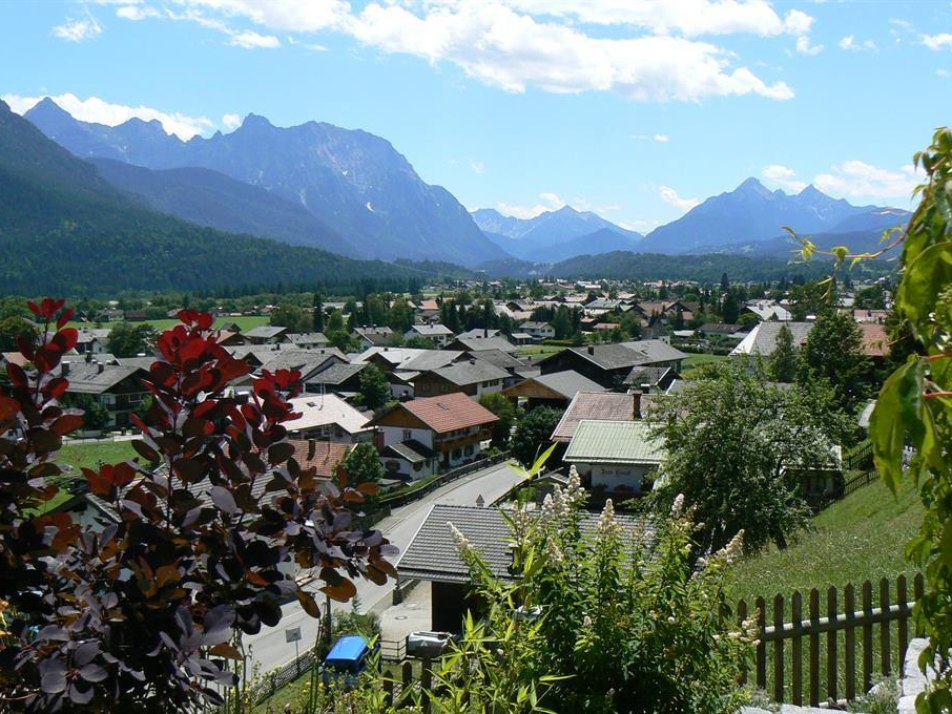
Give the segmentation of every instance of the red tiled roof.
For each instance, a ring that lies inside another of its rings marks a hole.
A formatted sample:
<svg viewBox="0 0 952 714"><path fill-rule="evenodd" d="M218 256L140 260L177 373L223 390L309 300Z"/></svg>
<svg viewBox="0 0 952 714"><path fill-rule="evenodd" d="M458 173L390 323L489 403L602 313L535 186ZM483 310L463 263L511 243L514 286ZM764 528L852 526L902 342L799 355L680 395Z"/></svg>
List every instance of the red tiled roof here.
<svg viewBox="0 0 952 714"><path fill-rule="evenodd" d="M585 419L616 421L632 421L640 418L640 394L578 392L573 399L555 428L550 438L552 441L567 442L571 441L581 421Z"/></svg>
<svg viewBox="0 0 952 714"><path fill-rule="evenodd" d="M857 323L862 333L864 354L869 357L883 357L888 356L890 349L888 335L884 325L876 323Z"/></svg>
<svg viewBox="0 0 952 714"><path fill-rule="evenodd" d="M348 454L354 445L349 443L343 443L315 440L289 440L295 449L294 456L295 460L304 468L316 467L318 476L327 479L333 478L336 467Z"/></svg>
<svg viewBox="0 0 952 714"><path fill-rule="evenodd" d="M430 398L416 399L400 405L437 433L444 433L452 431L495 422L499 419L490 411L463 393L457 392ZM380 423L384 422L385 416L380 418Z"/></svg>

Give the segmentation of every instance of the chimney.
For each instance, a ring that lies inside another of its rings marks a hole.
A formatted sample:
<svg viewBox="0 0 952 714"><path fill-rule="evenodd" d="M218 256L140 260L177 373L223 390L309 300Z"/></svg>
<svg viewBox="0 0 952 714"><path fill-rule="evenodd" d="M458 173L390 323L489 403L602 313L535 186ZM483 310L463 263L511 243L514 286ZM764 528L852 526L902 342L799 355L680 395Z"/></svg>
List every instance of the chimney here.
<svg viewBox="0 0 952 714"><path fill-rule="evenodd" d="M61 362L61 376L65 377L69 375L70 371L70 362L66 361Z"/></svg>
<svg viewBox="0 0 952 714"><path fill-rule="evenodd" d="M101 374L104 370L104 364L97 362L97 373Z"/></svg>
<svg viewBox="0 0 952 714"><path fill-rule="evenodd" d="M86 363L90 363L92 360L92 354L91 352L87 352L85 356L85 359Z"/></svg>
<svg viewBox="0 0 952 714"><path fill-rule="evenodd" d="M475 365L476 363L476 359L474 358L470 358L469 362L471 365Z"/></svg>
<svg viewBox="0 0 952 714"><path fill-rule="evenodd" d="M588 345L587 351L589 355L594 355L595 350L594 349L594 345L590 345L589 347Z"/></svg>
<svg viewBox="0 0 952 714"><path fill-rule="evenodd" d="M651 386L651 385L647 383L643 383L640 385L642 394L649 394Z"/></svg>
<svg viewBox="0 0 952 714"><path fill-rule="evenodd" d="M637 393L632 393L633 401L633 406L632 419L635 420L641 419L640 402L640 397L641 395Z"/></svg>

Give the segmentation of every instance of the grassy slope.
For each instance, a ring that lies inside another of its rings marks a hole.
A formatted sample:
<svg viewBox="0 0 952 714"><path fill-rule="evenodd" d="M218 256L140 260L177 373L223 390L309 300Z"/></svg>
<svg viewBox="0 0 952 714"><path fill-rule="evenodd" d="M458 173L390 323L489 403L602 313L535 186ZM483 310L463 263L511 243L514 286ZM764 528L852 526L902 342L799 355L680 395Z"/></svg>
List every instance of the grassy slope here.
<svg viewBox="0 0 952 714"><path fill-rule="evenodd" d="M877 481L829 507L815 518L813 529L802 534L797 543L782 552L773 548L738 563L730 574L728 588L731 599L752 599L757 596L772 596L777 593L803 592L812 588L841 587L849 583L859 584L868 579L877 581L884 576L891 579L902 573L911 575L915 568L903 558L904 547L917 531L923 515L923 509L912 483L905 484L895 498L881 482Z"/></svg>
<svg viewBox="0 0 952 714"><path fill-rule="evenodd" d="M729 358L725 356L706 354L690 354L684 360L681 372L681 376L687 378L691 378L693 372L697 370L700 366L707 364L716 364Z"/></svg>
<svg viewBox="0 0 952 714"><path fill-rule="evenodd" d="M226 316L217 318L214 326L217 330L226 324L234 323L241 327L242 331L246 332L256 327L269 324L269 318L265 316L241 316L231 317ZM133 325L150 324L159 332L182 323L176 318L146 320L144 323L132 323ZM95 323L83 323L72 321L69 325L78 329L94 327ZM102 323L103 329L111 329L116 326L118 322Z"/></svg>

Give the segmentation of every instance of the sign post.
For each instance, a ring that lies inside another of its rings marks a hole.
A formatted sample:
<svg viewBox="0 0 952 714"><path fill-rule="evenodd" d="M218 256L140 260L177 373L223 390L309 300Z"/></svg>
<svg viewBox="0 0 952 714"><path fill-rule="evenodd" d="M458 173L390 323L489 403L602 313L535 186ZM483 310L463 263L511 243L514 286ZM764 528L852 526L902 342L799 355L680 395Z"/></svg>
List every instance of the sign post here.
<svg viewBox="0 0 952 714"><path fill-rule="evenodd" d="M300 668L299 647L298 643L301 639L302 635L300 626L286 629L285 631L286 639L287 643L295 642L295 651L296 655L295 659L297 672L297 675L300 676Z"/></svg>

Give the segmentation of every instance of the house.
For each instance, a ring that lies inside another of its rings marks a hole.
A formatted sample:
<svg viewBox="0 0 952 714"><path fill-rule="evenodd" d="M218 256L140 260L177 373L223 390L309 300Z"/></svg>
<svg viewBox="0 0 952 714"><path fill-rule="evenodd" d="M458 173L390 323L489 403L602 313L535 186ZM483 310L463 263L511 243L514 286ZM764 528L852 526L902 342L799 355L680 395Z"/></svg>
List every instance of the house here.
<svg viewBox="0 0 952 714"><path fill-rule="evenodd" d="M74 348L76 353L80 355L92 354L93 355L101 354L106 352L110 330L106 329L86 328L81 328L77 330L77 341Z"/></svg>
<svg viewBox="0 0 952 714"><path fill-rule="evenodd" d="M368 416L356 409L341 398L333 394L315 395L292 398L289 402L294 412L300 414L299 418L284 423L290 436L297 439L314 439L351 444L360 441L369 441L374 434L368 423Z"/></svg>
<svg viewBox="0 0 952 714"><path fill-rule="evenodd" d="M290 333L285 336L287 342L301 349L308 349L328 347L329 343L328 339L322 332L311 332L307 333Z"/></svg>
<svg viewBox="0 0 952 714"><path fill-rule="evenodd" d="M375 428L374 442L379 452L391 445L415 441L438 453L441 468L450 468L479 458L484 444L492 439L492 426L499 418L462 392L457 392L436 397L419 399L395 405L368 423Z"/></svg>
<svg viewBox="0 0 952 714"><path fill-rule="evenodd" d="M369 327L359 327L354 329L354 335L359 341L363 349L368 349L372 347L379 346L388 345L392 343L394 339L394 332L389 326L371 326Z"/></svg>
<svg viewBox="0 0 952 714"><path fill-rule="evenodd" d="M345 443L312 439L303 440L289 439L289 443L294 447L293 458L304 468L314 467L318 477L327 480L332 480L336 475L337 466L345 460L354 447L354 443Z"/></svg>
<svg viewBox="0 0 952 714"><path fill-rule="evenodd" d="M878 367L883 367L890 354L890 342L887 330L884 324L873 322L858 323L861 332L862 338L863 351L866 356L871 358Z"/></svg>
<svg viewBox="0 0 952 714"><path fill-rule="evenodd" d="M406 340L417 338L429 339L439 347L444 347L454 336L453 332L445 326L439 323L433 324L416 324L403 334Z"/></svg>
<svg viewBox="0 0 952 714"><path fill-rule="evenodd" d="M579 392L604 392L605 388L576 372L570 370L533 377L502 391L504 395L514 401L525 400L527 411L540 406L549 406L564 410Z"/></svg>
<svg viewBox="0 0 952 714"><path fill-rule="evenodd" d="M431 582L430 629L437 631L460 632L467 610L479 614L481 604L472 594L469 568L461 558L449 524L453 525L479 553L491 573L500 580L512 580L512 533L505 513L500 508L435 504L431 509L425 520L396 564L400 581L418 580ZM625 540L651 538L653 532L643 519L616 513L616 522L625 530ZM599 513L584 513L580 525L583 534L590 535L594 533L599 520Z"/></svg>
<svg viewBox="0 0 952 714"><path fill-rule="evenodd" d="M261 325L244 333L244 337L250 342L255 345L274 344L285 341L285 336L289 333L289 328L283 326L267 325Z"/></svg>
<svg viewBox="0 0 952 714"><path fill-rule="evenodd" d="M750 301L740 310L740 314L754 314L762 321L771 321L790 322L793 318L792 314L784 307L774 301L766 300Z"/></svg>
<svg viewBox="0 0 952 714"><path fill-rule="evenodd" d="M633 368L623 383L631 390L641 392L642 394L657 393L663 394L669 390L673 384L681 380L680 374L670 367L658 366L638 366Z"/></svg>
<svg viewBox="0 0 952 714"><path fill-rule="evenodd" d="M543 321L527 321L520 324L520 330L534 338L539 340L555 338L555 329L550 323Z"/></svg>
<svg viewBox="0 0 952 714"><path fill-rule="evenodd" d="M415 398L433 397L454 392L462 392L476 399L486 394L502 391L504 381L510 376L508 372L490 363L472 357L470 360L457 362L447 366L422 372L412 379Z"/></svg>
<svg viewBox="0 0 952 714"><path fill-rule="evenodd" d="M608 389L623 389L625 380L634 367L649 366L661 366L680 371L682 362L687 355L662 340L639 340L616 344L605 344L569 348L542 360L538 364L543 374L572 370Z"/></svg>
<svg viewBox="0 0 952 714"><path fill-rule="evenodd" d="M380 459L388 478L398 479L406 481L414 481L437 473L439 468L439 454L422 443L412 439L404 442L387 445L380 453Z"/></svg>
<svg viewBox="0 0 952 714"><path fill-rule="evenodd" d="M460 360L467 360L475 358L494 365L508 373L503 382L503 389L510 387L529 377L539 375L539 370L529 362L521 360L511 354L495 350L486 350L472 353L464 353Z"/></svg>
<svg viewBox="0 0 952 714"><path fill-rule="evenodd" d="M500 335L488 337L470 338L461 336L447 344L446 349L467 352L478 352L490 350L496 350L511 354L517 352L517 347L504 337Z"/></svg>
<svg viewBox="0 0 952 714"><path fill-rule="evenodd" d="M354 397L361 390L360 379L361 373L368 367L368 363L356 363L336 362L332 363L328 362L316 372L312 373L305 381L305 392L313 394L333 393L346 399Z"/></svg>
<svg viewBox="0 0 952 714"><path fill-rule="evenodd" d="M431 350L415 348L372 347L352 359L353 364L370 363L375 365L386 375L391 386L391 394L396 398L414 397L413 379L421 372L440 368L451 364L463 355L463 351L443 350Z"/></svg>
<svg viewBox="0 0 952 714"><path fill-rule="evenodd" d="M124 428L131 425L130 414L136 410L148 395L142 380L150 375L147 371L136 366L107 364L90 359L87 361L62 361L60 367L60 374L70 382L65 394L76 396L85 395L94 399L106 408L110 417L107 427L114 428Z"/></svg>
<svg viewBox="0 0 952 714"><path fill-rule="evenodd" d="M572 440L581 421L585 420L618 421L630 421L642 419L641 409L642 395L637 393L627 394L596 392L579 392L572 400L550 437L552 441L567 444Z"/></svg>
<svg viewBox="0 0 952 714"><path fill-rule="evenodd" d="M632 421L593 420L583 419L579 423L562 460L575 466L585 486L596 492L600 491L609 496L617 494L628 496L642 494L644 484L664 461L666 455L661 440L652 434L653 424L642 420Z"/></svg>
<svg viewBox="0 0 952 714"><path fill-rule="evenodd" d="M501 331L497 329L475 328L461 333L456 336L460 339L487 339L496 337L500 335Z"/></svg>
<svg viewBox="0 0 952 714"><path fill-rule="evenodd" d="M782 327L786 326L792 334L794 347L798 347L804 344L809 333L815 324L814 322L789 322L767 321L754 326L748 335L730 352L730 356L739 356L758 355L766 357L772 354L777 346L777 337Z"/></svg>

